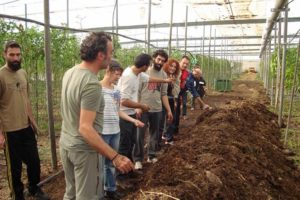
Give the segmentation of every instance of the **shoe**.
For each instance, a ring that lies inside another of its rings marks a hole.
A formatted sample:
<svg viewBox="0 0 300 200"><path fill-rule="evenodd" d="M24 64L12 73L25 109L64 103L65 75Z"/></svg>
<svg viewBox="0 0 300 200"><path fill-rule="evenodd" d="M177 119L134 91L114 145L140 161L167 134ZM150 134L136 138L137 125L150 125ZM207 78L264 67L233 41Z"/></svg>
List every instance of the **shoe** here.
<svg viewBox="0 0 300 200"><path fill-rule="evenodd" d="M193 111L194 109L194 107L193 107L189 110Z"/></svg>
<svg viewBox="0 0 300 200"><path fill-rule="evenodd" d="M27 197L33 197L37 200L50 200L50 196L49 198L48 194L44 193L41 189L42 188L38 188L35 194L30 193L28 190L24 191L24 196Z"/></svg>
<svg viewBox="0 0 300 200"><path fill-rule="evenodd" d="M164 136L162 136L162 140L166 140L167 138Z"/></svg>
<svg viewBox="0 0 300 200"><path fill-rule="evenodd" d="M135 186L131 183L129 179L128 178L126 179L117 179L116 184L117 186L123 190L132 190Z"/></svg>
<svg viewBox="0 0 300 200"><path fill-rule="evenodd" d="M138 162L135 162L135 166L134 166L136 170L141 170L143 167L141 162L140 161L136 161Z"/></svg>
<svg viewBox="0 0 300 200"><path fill-rule="evenodd" d="M123 195L115 191L105 191L104 194L104 200L120 200L123 196Z"/></svg>
<svg viewBox="0 0 300 200"><path fill-rule="evenodd" d="M148 163L153 163L153 164L157 162L159 160L155 157L150 159L149 157L147 160Z"/></svg>
<svg viewBox="0 0 300 200"><path fill-rule="evenodd" d="M183 120L187 120L188 118L185 114L183 117Z"/></svg>
<svg viewBox="0 0 300 200"><path fill-rule="evenodd" d="M170 142L166 141L165 140L165 144L168 145L174 145L174 141L168 141Z"/></svg>

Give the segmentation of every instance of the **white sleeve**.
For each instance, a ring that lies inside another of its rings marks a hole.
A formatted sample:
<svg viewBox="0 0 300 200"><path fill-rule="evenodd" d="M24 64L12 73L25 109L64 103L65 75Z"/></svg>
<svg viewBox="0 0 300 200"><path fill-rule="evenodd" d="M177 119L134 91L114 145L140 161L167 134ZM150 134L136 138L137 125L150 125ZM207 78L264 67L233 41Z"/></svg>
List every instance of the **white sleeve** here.
<svg viewBox="0 0 300 200"><path fill-rule="evenodd" d="M130 80L129 76L122 76L119 81L117 86L120 91L121 95L121 99L130 99L132 95Z"/></svg>
<svg viewBox="0 0 300 200"><path fill-rule="evenodd" d="M140 74L140 81L141 83L145 83L149 82L149 80L150 76L147 74L143 72L141 73Z"/></svg>

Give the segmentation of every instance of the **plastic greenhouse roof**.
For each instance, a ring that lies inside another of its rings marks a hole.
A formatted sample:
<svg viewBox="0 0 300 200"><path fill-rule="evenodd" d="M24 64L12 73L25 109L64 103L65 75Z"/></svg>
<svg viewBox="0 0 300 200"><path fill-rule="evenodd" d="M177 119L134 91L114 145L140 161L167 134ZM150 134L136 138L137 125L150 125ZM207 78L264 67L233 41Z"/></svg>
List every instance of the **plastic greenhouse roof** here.
<svg viewBox="0 0 300 200"><path fill-rule="evenodd" d="M253 55L254 60L258 58L261 41L261 37L265 28L265 22L275 4L275 0L174 0L174 4L172 38L173 38L172 47L176 48L184 49L184 45L185 27L181 25L185 22L186 14L186 6L188 6L188 22L205 22L209 24L212 22L218 22L218 25L194 26L188 26L187 35L187 50L194 52L202 52L202 39L205 28L205 48L204 53L208 55L210 28L211 30L211 45L215 44L216 55L218 56L223 44L227 44L228 53L233 56L242 56L246 59ZM113 20L115 0L110 1L104 0L50 0L50 23L53 25L66 25L68 20L70 28L85 29L106 27L106 31L112 31L111 27L117 23ZM118 17L119 33L136 39L143 40L147 40L147 28L123 29L126 26L147 25L148 21L148 14L149 0L119 0ZM152 44L158 47L168 47L169 29L171 10L171 4L172 0L152 0L151 9L151 24L153 25L166 23L165 28L151 28L151 36ZM24 17L27 9L27 18L43 22L44 18L43 13L43 0L0 0L0 13L20 17ZM289 18L299 18L300 16L296 9L300 7L300 0L290 0L290 5ZM296 33L300 27L300 22L290 22L288 28L288 35L292 35ZM120 37L120 41L123 47L129 47L139 44L128 39ZM240 20L246 20L250 21L262 19L260 23L249 23L239 24ZM67 18L67 2L69 2L69 15ZM222 25L224 21L230 22L230 24ZM218 39L214 42L214 34L218 38L224 39ZM231 39L227 37L240 37L237 39ZM176 28L175 24L182 24ZM210 49L212 55L213 46ZM140 43L143 47L145 44Z"/></svg>

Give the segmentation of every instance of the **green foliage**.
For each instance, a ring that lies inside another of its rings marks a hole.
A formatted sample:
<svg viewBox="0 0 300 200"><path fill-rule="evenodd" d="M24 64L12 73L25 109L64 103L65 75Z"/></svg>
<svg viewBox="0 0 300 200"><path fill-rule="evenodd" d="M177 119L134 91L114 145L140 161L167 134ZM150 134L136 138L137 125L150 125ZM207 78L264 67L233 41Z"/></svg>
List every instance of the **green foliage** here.
<svg viewBox="0 0 300 200"><path fill-rule="evenodd" d="M31 89L31 99L34 115L43 133L47 131L48 116L46 112L46 91L45 76L44 32L35 27L25 29L23 26L13 22L7 22L3 20L0 20L0 43L2 47L7 40L14 40L20 43L22 50L22 66L27 72ZM51 29L51 57L53 81L52 83L53 91L52 90L53 98L53 106L58 108L60 103L60 95L61 81L64 71L79 62L79 41L73 36L66 31L63 30ZM61 120L58 112L56 112L57 116L55 116L55 124L59 124L60 127ZM0 66L4 65L4 60L1 56L0 61Z"/></svg>
<svg viewBox="0 0 300 200"><path fill-rule="evenodd" d="M123 68L125 68L129 66L133 65L134 61L136 56L143 52L146 52L146 49L140 46L136 46L130 49L123 49L116 52L116 56L119 62L122 64Z"/></svg>
<svg viewBox="0 0 300 200"><path fill-rule="evenodd" d="M293 85L294 69L296 64L297 54L297 48L288 48L286 54L286 62L285 81L285 88L290 90ZM277 63L278 53L278 49L277 49L273 52L271 60L271 68L270 72L272 77L277 77L277 69L278 65ZM300 73L298 73L298 82L299 84L300 77ZM261 63L262 65L264 64L262 63Z"/></svg>

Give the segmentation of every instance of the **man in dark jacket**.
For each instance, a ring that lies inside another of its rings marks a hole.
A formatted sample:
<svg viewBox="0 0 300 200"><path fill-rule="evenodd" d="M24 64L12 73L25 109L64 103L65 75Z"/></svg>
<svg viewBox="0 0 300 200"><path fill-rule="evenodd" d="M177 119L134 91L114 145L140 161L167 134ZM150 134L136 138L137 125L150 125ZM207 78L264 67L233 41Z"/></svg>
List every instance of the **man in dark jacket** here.
<svg viewBox="0 0 300 200"><path fill-rule="evenodd" d="M206 82L202 74L202 70L201 70L199 65L195 65L193 69L193 71L196 69L200 69L200 78L199 80L195 80L193 84L197 91L201 99L203 100L204 96L205 96L205 92L206 88L205 89L206 83ZM194 110L195 108L195 97L192 97L191 106L191 110Z"/></svg>
<svg viewBox="0 0 300 200"><path fill-rule="evenodd" d="M205 93L204 87L205 83L204 79L200 77L202 77L201 69L199 68L195 68L192 73L191 73L187 79L186 83L186 87L190 92L195 100L199 101L203 109L208 109L211 107L205 103L202 99Z"/></svg>

